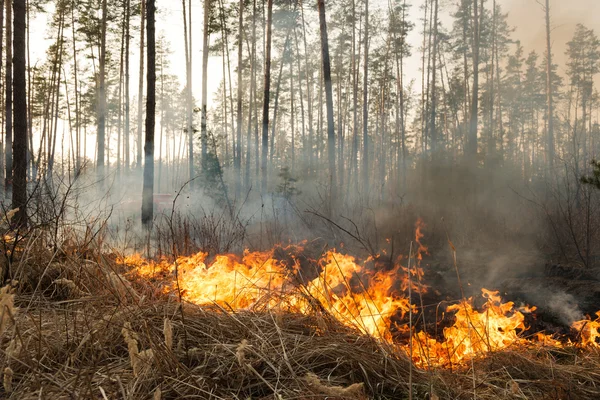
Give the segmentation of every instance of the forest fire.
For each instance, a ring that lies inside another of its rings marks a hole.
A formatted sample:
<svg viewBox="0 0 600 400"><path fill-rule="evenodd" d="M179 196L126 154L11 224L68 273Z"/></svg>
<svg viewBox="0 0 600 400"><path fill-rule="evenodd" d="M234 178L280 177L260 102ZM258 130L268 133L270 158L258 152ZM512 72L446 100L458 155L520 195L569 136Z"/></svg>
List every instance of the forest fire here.
<svg viewBox="0 0 600 400"><path fill-rule="evenodd" d="M478 309L473 298L465 298L447 306L445 313L453 316L452 324L444 327L441 334L432 334L425 324L416 324L422 316L422 304L411 301L410 292L420 296L429 289L421 281L424 272L419 263L428 249L421 243L423 224L419 219L416 226L416 251L410 258L400 260L390 270L377 270L365 267L371 259L361 262L353 257L330 249L318 259L302 262L293 256L291 264L274 256L274 251L258 252L246 252L241 258L234 255L219 255L210 260L205 252L186 257L179 257L175 263L147 261L138 255L126 257L120 262L132 268L132 273L159 283L165 293L180 293L184 300L200 305L217 305L231 312L249 309L299 313L326 312L344 324L376 338L411 356L416 365L424 368L466 365L469 360L493 352L513 347L562 347L569 345L600 348L600 310L595 321L590 319L573 322L571 328L578 332L577 342L538 332L529 333L525 315L535 313L536 307L523 306L518 307L512 302L503 302L498 291L481 289L484 304ZM311 274L307 264L315 269Z"/></svg>

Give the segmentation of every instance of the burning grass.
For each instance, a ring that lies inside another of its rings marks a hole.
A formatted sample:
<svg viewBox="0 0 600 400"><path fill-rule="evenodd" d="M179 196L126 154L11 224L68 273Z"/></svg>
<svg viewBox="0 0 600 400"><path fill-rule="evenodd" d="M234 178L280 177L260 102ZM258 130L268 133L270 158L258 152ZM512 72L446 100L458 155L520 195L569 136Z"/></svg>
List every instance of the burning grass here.
<svg viewBox="0 0 600 400"><path fill-rule="evenodd" d="M470 299L459 301L446 310L452 321L437 334L425 329L422 296L427 292L419 265L402 262L390 268L374 271L353 257L332 251L315 258L303 257L299 248L288 248L282 257L279 250L238 256L222 255L209 259L205 253L169 261L150 262L138 256L126 259L100 251L93 240L83 249L74 244L55 250L30 239L13 275L16 281L0 290L0 358L3 383L0 397L18 399L97 399L253 398L309 399L318 398L360 399L373 398L389 399L416 398L443 399L600 399L600 357L597 339L599 320L575 323L578 334L569 339L527 334L526 314L533 311L502 300L495 291L484 291L484 306L476 307ZM430 327L441 321L427 320Z"/></svg>

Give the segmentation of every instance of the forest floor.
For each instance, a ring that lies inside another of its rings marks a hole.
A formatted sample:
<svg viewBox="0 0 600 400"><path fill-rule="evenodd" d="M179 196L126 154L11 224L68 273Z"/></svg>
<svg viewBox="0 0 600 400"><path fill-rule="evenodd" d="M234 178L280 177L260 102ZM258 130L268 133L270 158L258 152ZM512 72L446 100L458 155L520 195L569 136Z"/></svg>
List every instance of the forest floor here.
<svg viewBox="0 0 600 400"><path fill-rule="evenodd" d="M402 351L344 325L318 307L304 314L278 313L263 309L233 311L215 305L199 306L180 302L176 295L165 293L146 280L131 274L115 255L95 250L98 246L89 241L84 245L62 244L60 252L44 243L30 241L15 258L12 283L1 289L0 296L0 358L3 380L0 397L12 399L272 399L474 399L600 399L600 351L596 348L582 349L573 345L528 348L515 346L476 358L464 365L451 368L416 368Z"/></svg>

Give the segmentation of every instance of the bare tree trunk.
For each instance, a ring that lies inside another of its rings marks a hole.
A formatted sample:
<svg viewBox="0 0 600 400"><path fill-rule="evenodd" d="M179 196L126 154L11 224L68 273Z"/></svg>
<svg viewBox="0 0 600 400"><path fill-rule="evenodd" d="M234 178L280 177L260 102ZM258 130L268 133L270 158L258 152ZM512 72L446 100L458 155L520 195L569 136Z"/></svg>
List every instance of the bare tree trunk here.
<svg viewBox="0 0 600 400"><path fill-rule="evenodd" d="M336 171L335 148L335 133L334 122L333 99L329 50L324 0L318 0L318 5L320 25L320 30L323 70L326 100L328 143L329 174L330 192L330 205L336 198Z"/></svg>
<svg viewBox="0 0 600 400"><path fill-rule="evenodd" d="M205 163L207 159L207 92L208 66L209 44L209 24L210 4L211 0L204 0L204 15L203 38L203 46L202 50L203 54L202 63L202 94L201 117L201 143L202 163Z"/></svg>
<svg viewBox="0 0 600 400"><path fill-rule="evenodd" d="M193 154L193 136L192 115L191 92L192 94L191 81L191 66L190 59L191 48L188 42L188 32L186 6L186 0L182 0L183 15L184 37L185 56L186 76L186 127L185 132L187 132L188 142L188 157L189 179L192 179L194 175Z"/></svg>
<svg viewBox="0 0 600 400"><path fill-rule="evenodd" d="M251 154L251 139L252 121L254 102L256 101L254 93L255 93L256 77L256 0L253 0L252 27L251 58L251 68L250 77L251 81L250 86L250 96L248 110L247 141L245 169L245 186L247 191L251 187L250 176ZM254 146L258 146L257 142Z"/></svg>
<svg viewBox="0 0 600 400"><path fill-rule="evenodd" d="M369 15L368 4L369 0L365 0L365 25L364 46L365 52L364 56L363 89L363 164L362 169L363 191L367 197L369 190L369 162L368 147L369 149L368 140L368 67L369 33Z"/></svg>
<svg viewBox="0 0 600 400"><path fill-rule="evenodd" d="M266 49L265 60L264 83L263 111L262 134L262 164L261 168L262 172L262 177L261 190L264 195L267 189L267 163L268 141L269 109L270 83L271 55L272 27L272 16L273 0L267 0L268 7L267 16Z"/></svg>
<svg viewBox="0 0 600 400"><path fill-rule="evenodd" d="M547 74L546 81L547 107L547 162L549 169L550 174L554 164L555 153L554 142L554 117L553 96L552 73L552 59L551 38L550 34L551 30L550 23L550 0L546 0L545 10L546 28L546 41L547 61L546 70Z"/></svg>
<svg viewBox="0 0 600 400"><path fill-rule="evenodd" d="M302 130L302 167L305 168L307 167L308 153L307 145L306 126L305 119L304 96L302 86L302 82L300 77L301 73L301 67L299 45L297 32L294 26L294 31L296 51L296 56L298 76L298 85L300 105L301 120Z"/></svg>
<svg viewBox="0 0 600 400"><path fill-rule="evenodd" d="M236 178L235 193L235 200L240 196L241 188L241 173L242 149L241 145L242 135L242 74L242 64L243 22L244 0L239 0L239 18L238 29L239 33L238 42L238 60L237 93L237 138L236 149L237 156L235 159Z"/></svg>
<svg viewBox="0 0 600 400"><path fill-rule="evenodd" d="M98 103L98 122L97 143L98 149L97 168L97 172L101 180L104 175L105 149L105 134L106 112L106 89L105 85L106 65L106 41L107 19L107 0L103 0L102 7L101 33L101 43L99 65L99 80Z"/></svg>
<svg viewBox="0 0 600 400"><path fill-rule="evenodd" d="M313 115L313 105L311 89L313 86L312 73L309 67L308 56L308 50L306 36L306 27L302 2L300 2L301 16L302 20L303 34L305 70L306 75L307 95L308 122L309 130L308 146L309 158L309 175L312 174L314 162L314 154L313 150L314 142Z"/></svg>
<svg viewBox="0 0 600 400"><path fill-rule="evenodd" d="M437 91L436 92L437 78L437 66L438 36L438 0L435 0L434 7L433 32L433 54L431 90L431 99L430 130L431 148L432 152L437 151L438 139L436 123Z"/></svg>
<svg viewBox="0 0 600 400"><path fill-rule="evenodd" d="M295 110L294 99L295 93L294 82L293 59L292 55L290 58L289 62L290 68L290 113L291 135L291 170L293 174L295 171L295 123Z"/></svg>
<svg viewBox="0 0 600 400"><path fill-rule="evenodd" d="M141 17L140 40L140 62L138 88L138 100L137 133L137 145L136 168L141 171L142 165L142 135L143 111L143 99L144 77L144 48L145 38L144 34L145 26L146 0L141 0Z"/></svg>
<svg viewBox="0 0 600 400"><path fill-rule="evenodd" d="M153 218L154 169L154 141L155 119L156 104L155 97L156 73L155 27L155 0L148 0L147 9L147 46L148 60L147 83L145 134L145 143L144 150L145 154L142 202L142 222L145 228L150 228Z"/></svg>
<svg viewBox="0 0 600 400"><path fill-rule="evenodd" d="M80 122L79 97L78 76L77 50L76 41L75 15L74 14L75 4L71 4L71 21L72 35L73 57L74 88L75 102L75 128L76 134L75 145L76 149L75 151L76 155L75 166L75 177L79 176L81 169L81 161Z"/></svg>
<svg viewBox="0 0 600 400"><path fill-rule="evenodd" d="M59 22L58 37L58 43L56 56L58 57L55 60L57 72L56 88L55 90L56 96L54 106L54 127L52 139L52 146L49 153L48 168L48 175L50 179L50 183L52 182L52 178L55 156L56 145L58 134L58 119L60 95L62 64L64 28L64 13L61 13Z"/></svg>
<svg viewBox="0 0 600 400"><path fill-rule="evenodd" d="M126 0L125 35L125 115L124 138L124 152L125 172L128 173L130 166L130 86L130 31L131 5L131 0Z"/></svg>
<svg viewBox="0 0 600 400"><path fill-rule="evenodd" d="M473 0L473 33L474 37L473 56L473 83L471 104L470 115L469 134L466 147L465 147L467 159L474 164L477 162L477 153L478 147L477 143L478 121L479 72L479 58L480 36L480 25L478 0Z"/></svg>
<svg viewBox="0 0 600 400"><path fill-rule="evenodd" d="M117 173L120 177L122 166L122 136L123 108L123 102L124 68L125 35L126 31L125 22L126 24L126 16L123 16L123 21L122 30L119 69L119 77L118 100L118 119L117 128L118 132L117 139Z"/></svg>
<svg viewBox="0 0 600 400"><path fill-rule="evenodd" d="M273 163L274 153L274 148L276 133L278 112L279 106L279 98L282 79L284 65L288 47L290 34L290 27L287 31L286 37L282 54L277 82L275 90L275 99L273 113L273 118L272 120L270 150L269 156L271 165Z"/></svg>
<svg viewBox="0 0 600 400"><path fill-rule="evenodd" d="M14 56L13 60L14 76L14 120L15 124L14 137L14 186L12 196L12 208L20 208L16 216L15 222L22 225L27 224L27 212L26 208L27 198L27 185L26 181L27 171L27 104L26 81L26 0L14 0Z"/></svg>
<svg viewBox="0 0 600 400"><path fill-rule="evenodd" d="M6 88L5 107L5 164L6 171L5 182L5 194L7 198L11 198L13 182L13 148L12 125L13 112L12 107L13 102L12 61L12 10L11 0L6 0L6 57L5 84Z"/></svg>

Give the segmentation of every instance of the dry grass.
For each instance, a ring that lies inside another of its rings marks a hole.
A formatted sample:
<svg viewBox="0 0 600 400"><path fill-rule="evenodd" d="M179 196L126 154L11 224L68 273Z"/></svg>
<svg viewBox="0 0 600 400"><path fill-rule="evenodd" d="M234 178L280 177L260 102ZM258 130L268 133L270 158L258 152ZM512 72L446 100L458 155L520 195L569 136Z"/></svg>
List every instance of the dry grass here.
<svg viewBox="0 0 600 400"><path fill-rule="evenodd" d="M422 371L413 372L412 389L408 384L410 364L405 355L338 322L318 307L308 315L279 313L263 309L233 312L214 306L181 305L175 298L159 294L146 282L128 281L113 259L91 249L84 251L53 251L32 246L15 271L19 284L3 290L1 296L15 296L2 299L4 330L0 336L1 398L18 399L296 399L406 399L411 390L414 399L600 399L600 354L590 350L583 352L575 348L557 349L516 349L490 355L474 362L473 369Z"/></svg>

